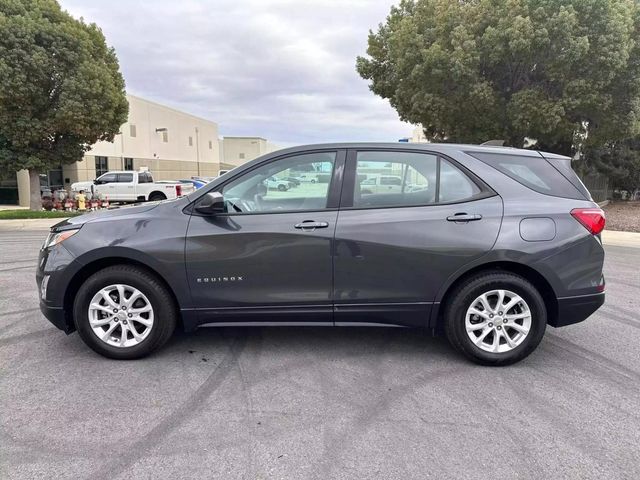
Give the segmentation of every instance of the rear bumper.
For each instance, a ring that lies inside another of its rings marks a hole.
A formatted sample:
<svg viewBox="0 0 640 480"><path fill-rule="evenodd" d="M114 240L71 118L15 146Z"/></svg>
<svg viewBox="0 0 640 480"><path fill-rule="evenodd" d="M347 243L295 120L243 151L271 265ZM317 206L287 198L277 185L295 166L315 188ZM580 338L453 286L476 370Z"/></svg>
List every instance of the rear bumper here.
<svg viewBox="0 0 640 480"><path fill-rule="evenodd" d="M554 319L549 321L549 325L556 327L560 327L577 323L585 320L601 306L605 303L605 292L601 293L571 297L558 298L558 316Z"/></svg>

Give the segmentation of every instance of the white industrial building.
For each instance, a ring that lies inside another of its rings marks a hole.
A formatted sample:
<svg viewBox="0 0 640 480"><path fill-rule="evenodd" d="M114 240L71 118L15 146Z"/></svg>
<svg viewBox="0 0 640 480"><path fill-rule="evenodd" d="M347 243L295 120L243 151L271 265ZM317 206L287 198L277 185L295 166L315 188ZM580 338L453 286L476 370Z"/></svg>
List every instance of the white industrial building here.
<svg viewBox="0 0 640 480"><path fill-rule="evenodd" d="M246 162L262 155L279 149L279 147L269 142L265 138L257 137L225 136L220 141L220 161L221 169L229 170Z"/></svg>
<svg viewBox="0 0 640 480"><path fill-rule="evenodd" d="M87 152L81 161L55 168L41 175L41 184L52 189L69 188L72 183L79 181L90 181L110 170L138 170L142 167L148 168L157 180L172 180L187 179L193 176L217 176L220 169L230 169L276 148L262 137L225 137L220 139L217 123L147 100L128 94L129 115L113 142L98 142ZM29 178L27 170L12 174L0 175L0 204L12 204L29 205ZM225 155L221 154L221 148L225 149Z"/></svg>

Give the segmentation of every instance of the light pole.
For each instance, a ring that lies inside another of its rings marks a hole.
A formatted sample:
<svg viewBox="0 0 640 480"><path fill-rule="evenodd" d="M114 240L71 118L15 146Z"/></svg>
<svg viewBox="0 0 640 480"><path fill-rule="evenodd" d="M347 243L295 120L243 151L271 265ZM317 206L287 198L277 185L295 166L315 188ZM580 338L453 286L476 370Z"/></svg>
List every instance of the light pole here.
<svg viewBox="0 0 640 480"><path fill-rule="evenodd" d="M120 131L115 135L119 135L121 140L121 164L122 170L125 170L124 159L124 133L121 131Z"/></svg>
<svg viewBox="0 0 640 480"><path fill-rule="evenodd" d="M197 165L197 174L199 178L200 176L200 163L199 144L199 131L198 127L195 127L196 141L196 145Z"/></svg>

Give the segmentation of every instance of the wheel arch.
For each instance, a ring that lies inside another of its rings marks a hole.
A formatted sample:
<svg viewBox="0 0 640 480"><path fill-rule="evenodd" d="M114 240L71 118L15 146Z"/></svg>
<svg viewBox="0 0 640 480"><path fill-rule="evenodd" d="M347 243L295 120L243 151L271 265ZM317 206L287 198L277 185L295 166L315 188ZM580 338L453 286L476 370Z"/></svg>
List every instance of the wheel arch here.
<svg viewBox="0 0 640 480"><path fill-rule="evenodd" d="M431 317L431 327L440 329L443 324L443 313L453 293L458 286L476 274L488 271L499 271L517 274L532 283L542 296L547 308L547 323L553 325L558 316L558 302L556 294L552 286L546 278L537 270L527 265L521 263L509 261L494 261L476 266L462 273L449 284L443 294L441 295L438 308L434 310L434 316Z"/></svg>
<svg viewBox="0 0 640 480"><path fill-rule="evenodd" d="M75 329L73 318L73 308L75 295L82 284L93 274L107 267L118 265L128 265L137 267L155 276L164 286L170 294L178 312L177 323L181 328L183 324L177 295L169 282L155 269L144 263L134 259L122 256L116 256L114 257L105 257L94 260L86 264L76 272L67 285L65 291L63 299L63 307L65 314L65 320L71 331Z"/></svg>
<svg viewBox="0 0 640 480"><path fill-rule="evenodd" d="M157 190L153 190L148 194L147 199L149 200L155 195L163 197L162 199L166 199L168 198L166 194L164 192Z"/></svg>

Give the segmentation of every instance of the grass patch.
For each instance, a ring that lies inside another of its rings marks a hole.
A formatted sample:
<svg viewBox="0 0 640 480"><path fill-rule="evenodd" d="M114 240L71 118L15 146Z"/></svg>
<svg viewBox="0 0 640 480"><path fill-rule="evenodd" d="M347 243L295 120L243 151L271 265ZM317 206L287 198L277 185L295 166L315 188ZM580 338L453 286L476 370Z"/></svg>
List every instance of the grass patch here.
<svg viewBox="0 0 640 480"><path fill-rule="evenodd" d="M0 220L17 219L36 219L59 218L66 218L79 215L80 213L75 212L57 211L48 211L44 210L38 211L34 211L23 209L17 209L13 210L0 210Z"/></svg>

